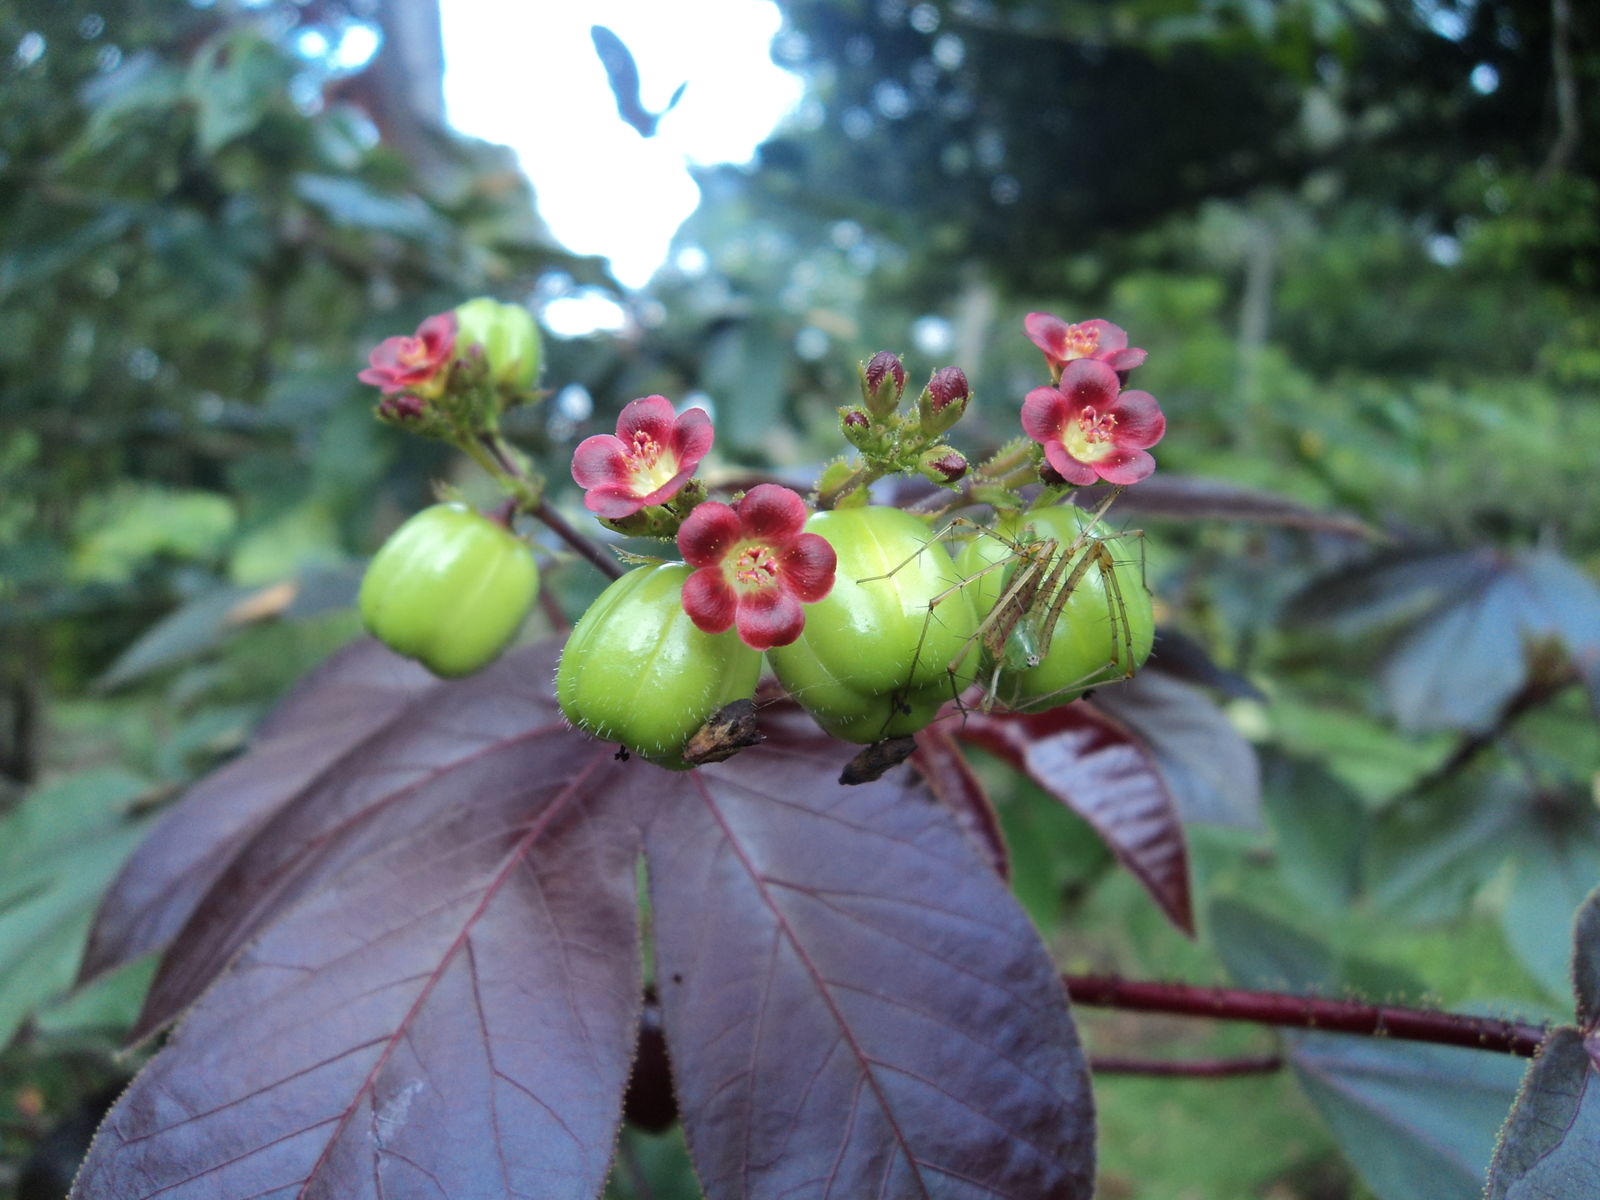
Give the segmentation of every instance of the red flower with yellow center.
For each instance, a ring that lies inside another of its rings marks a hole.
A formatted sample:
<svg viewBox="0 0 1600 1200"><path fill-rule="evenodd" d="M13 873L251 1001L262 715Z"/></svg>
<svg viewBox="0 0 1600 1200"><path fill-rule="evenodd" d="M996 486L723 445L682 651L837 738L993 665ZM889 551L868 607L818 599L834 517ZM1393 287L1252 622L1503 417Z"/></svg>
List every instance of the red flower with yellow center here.
<svg viewBox="0 0 1600 1200"><path fill-rule="evenodd" d="M1082 358L1066 363L1057 386L1036 388L1026 396L1020 422L1029 437L1042 444L1047 462L1069 483L1083 485L1102 479L1115 484L1132 484L1151 475L1156 462L1146 450L1158 442L1165 432L1165 419L1155 398L1145 391L1121 391L1116 371L1101 360Z"/></svg>
<svg viewBox="0 0 1600 1200"><path fill-rule="evenodd" d="M1049 313L1034 312L1025 317L1025 329L1028 337L1043 352L1057 378L1067 363L1084 359L1101 361L1117 372L1129 371L1146 360L1145 350L1128 347L1128 335L1121 328L1102 319L1093 319L1072 325Z"/></svg>
<svg viewBox="0 0 1600 1200"><path fill-rule="evenodd" d="M806 622L802 604L818 602L832 590L837 558L831 543L818 534L803 532L808 510L797 493L772 483L753 487L734 507L714 501L697 505L678 531L678 545L686 563L697 568L683 584L682 606L696 626L707 633L720 633L735 626L740 640L757 651L791 644L799 638Z"/></svg>
<svg viewBox="0 0 1600 1200"><path fill-rule="evenodd" d="M425 399L431 399L443 391L458 332L458 323L454 311L429 316L421 323L413 336L398 336L385 339L369 354L369 366L357 375L361 382L378 386L385 396L405 391Z"/></svg>
<svg viewBox="0 0 1600 1200"><path fill-rule="evenodd" d="M573 454L572 475L575 482L586 490L584 505L592 512L606 519L626 518L644 507L664 503L682 489L713 444L714 430L708 413L695 407L676 417L671 402L657 394L632 401L619 414L616 435L594 435L580 443Z"/></svg>

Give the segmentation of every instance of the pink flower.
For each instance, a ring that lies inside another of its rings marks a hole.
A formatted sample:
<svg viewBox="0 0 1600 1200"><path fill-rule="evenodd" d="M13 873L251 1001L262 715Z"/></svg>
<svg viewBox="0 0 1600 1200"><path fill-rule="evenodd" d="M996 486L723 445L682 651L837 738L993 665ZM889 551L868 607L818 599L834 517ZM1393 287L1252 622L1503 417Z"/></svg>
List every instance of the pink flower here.
<svg viewBox="0 0 1600 1200"><path fill-rule="evenodd" d="M582 441L575 450L571 467L573 480L586 490L585 506L602 518L625 519L646 506L662 504L680 491L712 446L715 433L708 413L695 407L676 417L671 403L662 396L654 395L634 400L625 406L618 418L616 435L594 435Z"/></svg>
<svg viewBox="0 0 1600 1200"><path fill-rule="evenodd" d="M1165 432L1165 419L1155 398L1142 390L1119 392L1120 383L1115 370L1101 360L1082 358L1066 363L1057 386L1036 388L1025 397L1020 421L1028 436L1043 445L1047 463L1069 483L1083 485L1102 479L1115 484L1132 484L1150 476L1156 463L1146 449L1159 441Z"/></svg>
<svg viewBox="0 0 1600 1200"><path fill-rule="evenodd" d="M1102 319L1093 319L1076 324L1070 324L1051 314L1035 311L1025 318L1025 330L1030 340L1043 351L1053 370L1058 371L1069 362L1086 358L1104 362L1114 371L1121 372L1131 370L1144 362L1147 356L1145 350L1128 347L1128 335L1121 328Z"/></svg>
<svg viewBox="0 0 1600 1200"><path fill-rule="evenodd" d="M681 604L698 629L718 634L735 625L743 643L758 651L788 645L799 638L806 622L801 604L819 601L832 590L837 559L832 545L820 535L803 531L808 509L797 493L772 483L754 486L734 508L716 501L697 505L678 531L678 545L686 562L697 569L684 582Z"/></svg>
<svg viewBox="0 0 1600 1200"><path fill-rule="evenodd" d="M358 379L362 382L380 387L384 395L407 391L429 399L443 390L446 370L452 358L458 326L454 311L429 316L419 326L414 336L398 336L385 339L369 355L369 367L359 372Z"/></svg>

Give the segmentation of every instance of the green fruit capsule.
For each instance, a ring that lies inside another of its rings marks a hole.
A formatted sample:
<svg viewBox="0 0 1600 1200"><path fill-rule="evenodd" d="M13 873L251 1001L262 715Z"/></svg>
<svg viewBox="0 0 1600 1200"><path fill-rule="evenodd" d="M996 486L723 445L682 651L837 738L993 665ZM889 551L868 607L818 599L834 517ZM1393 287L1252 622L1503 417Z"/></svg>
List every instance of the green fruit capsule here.
<svg viewBox="0 0 1600 1200"><path fill-rule="evenodd" d="M456 677L472 673L493 661L514 637L538 593L538 571L530 547L508 529L460 504L439 504L417 513L398 529L372 559L361 585L359 607L367 629L396 652L417 660L438 676Z"/></svg>
<svg viewBox="0 0 1600 1200"><path fill-rule="evenodd" d="M825 599L807 607L805 630L795 644L768 650L768 658L780 682L826 731L841 739L863 744L912 733L930 723L941 706L972 682L979 657L970 640L978 620L943 544L931 543L927 524L908 513L889 507L870 506L817 513L808 520L806 528L827 538L839 556L834 588Z"/></svg>
<svg viewBox="0 0 1600 1200"><path fill-rule="evenodd" d="M643 758L674 769L688 769L681 756L685 742L722 706L753 695L761 667L761 654L744 645L732 631L710 635L697 628L682 607L680 592L692 568L675 563L634 569L610 585L586 611L567 640L556 675L556 696L567 721L603 740L618 742Z"/></svg>
<svg viewBox="0 0 1600 1200"><path fill-rule="evenodd" d="M1091 688L1129 676L1149 657L1154 629L1151 597L1144 583L1143 549L1126 538L1109 536L1097 525L1067 558L1067 552L1091 522L1091 514L1075 506L1061 505L999 520L994 530L999 537L976 536L957 557L958 570L972 580L968 589L979 612L993 614L1004 596L1021 616L992 615L985 638L1005 636L998 660L987 663L996 702L1018 711L1040 711L1072 701ZM1056 547L1048 557L1034 549L1051 540ZM1050 610L1059 603L1059 611L1047 633Z"/></svg>
<svg viewBox="0 0 1600 1200"><path fill-rule="evenodd" d="M520 306L500 303L488 297L479 297L463 303L454 310L457 322L455 353L459 358L472 346L481 347L490 380L497 387L515 392L527 391L536 381L541 364L542 346L538 329L530 313Z"/></svg>

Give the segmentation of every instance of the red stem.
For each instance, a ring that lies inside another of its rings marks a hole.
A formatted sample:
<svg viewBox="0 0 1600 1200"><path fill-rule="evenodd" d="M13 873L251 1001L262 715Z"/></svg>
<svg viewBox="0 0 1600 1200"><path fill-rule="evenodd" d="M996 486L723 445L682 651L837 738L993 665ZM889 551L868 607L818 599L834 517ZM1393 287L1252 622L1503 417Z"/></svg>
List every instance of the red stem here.
<svg viewBox="0 0 1600 1200"><path fill-rule="evenodd" d="M1508 1053L1533 1058L1545 1037L1542 1026L1468 1015L1283 993L1126 980L1101 976L1064 976L1070 999L1084 1005L1252 1022L1260 1024L1394 1038Z"/></svg>
<svg viewBox="0 0 1600 1200"><path fill-rule="evenodd" d="M620 579L624 572L617 560L608 555L594 542L577 532L542 497L536 506L525 510L542 522L566 544L585 558L611 580Z"/></svg>
<svg viewBox="0 0 1600 1200"><path fill-rule="evenodd" d="M1131 1074L1158 1077L1220 1078L1272 1073L1281 1069L1284 1064L1282 1056L1276 1054L1250 1057L1185 1060L1153 1060L1116 1056L1094 1056L1089 1060L1092 1074Z"/></svg>

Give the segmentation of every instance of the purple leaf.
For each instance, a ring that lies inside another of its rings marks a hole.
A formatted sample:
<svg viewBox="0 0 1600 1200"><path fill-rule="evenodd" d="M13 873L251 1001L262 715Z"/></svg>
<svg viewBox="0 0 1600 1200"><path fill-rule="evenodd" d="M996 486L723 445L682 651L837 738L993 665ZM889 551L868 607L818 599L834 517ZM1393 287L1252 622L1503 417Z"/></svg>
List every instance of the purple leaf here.
<svg viewBox="0 0 1600 1200"><path fill-rule="evenodd" d="M998 816L980 782L948 732L936 724L927 727L916 735L917 749L909 760L924 780L933 796L951 810L958 824L978 851L1003 879L1010 879L1009 857Z"/></svg>
<svg viewBox="0 0 1600 1200"><path fill-rule="evenodd" d="M293 792L247 840L197 904L159 967L133 1036L142 1038L175 1018L196 999L249 941L351 864L460 806L478 803L481 792L502 789L519 763L533 762L548 777L547 745L573 745L551 740L569 732L551 694L555 649L545 644L505 656L492 667L466 680L431 688L419 702L392 710L387 724ZM601 745L581 738L583 746Z"/></svg>
<svg viewBox="0 0 1600 1200"><path fill-rule="evenodd" d="M594 1196L603 1184L612 1153L640 1006L635 868L639 847L633 793L672 777L643 763L616 763L611 748L566 728L552 712L549 650L511 655L498 670L431 692L426 711L404 711L395 728L301 789L252 841L169 953L148 1027L165 1019L221 973L172 1038L111 1112L76 1183L74 1200L306 1198Z"/></svg>
<svg viewBox="0 0 1600 1200"><path fill-rule="evenodd" d="M768 710L766 746L685 777L683 792L662 799L647 833L659 984L686 1135L709 1200L775 1197L1013 1197L1023 1200L1087 1199L1093 1180L1092 1114L1086 1070L1059 981L1027 919L939 804L904 774L853 788L833 784L851 749L822 738L802 716Z"/></svg>
<svg viewBox="0 0 1600 1200"><path fill-rule="evenodd" d="M1090 704L1124 725L1151 752L1183 820L1255 830L1261 826L1262 792L1260 764L1253 747L1235 729L1226 716L1202 691L1154 669L1146 669L1132 679L1097 689Z"/></svg>
<svg viewBox="0 0 1600 1200"><path fill-rule="evenodd" d="M268 820L330 765L396 716L411 700L439 683L422 668L389 652L375 641L361 640L339 652L306 678L259 728L250 751L197 784L170 810L121 871L101 905L86 951L79 981L86 980L152 950L164 947L191 916L201 899L249 839Z"/></svg>
<svg viewBox="0 0 1600 1200"><path fill-rule="evenodd" d="M1594 1148L1600 1143L1600 1090L1595 1059L1600 1048L1576 1028L1564 1027L1553 1032L1528 1070L1520 1092L1501 1133L1489 1171L1486 1200L1589 1200L1594 1196L1597 1173Z"/></svg>
<svg viewBox="0 0 1600 1200"><path fill-rule="evenodd" d="M1317 509L1271 492L1245 488L1220 480L1160 473L1126 489L1114 503L1119 514L1139 513L1182 520L1224 520L1296 528L1357 538L1373 538L1379 535L1371 526L1353 516ZM1076 503L1093 510L1104 498L1110 488L1099 486L1079 491Z"/></svg>
<svg viewBox="0 0 1600 1200"><path fill-rule="evenodd" d="M1097 832L1121 863L1139 879L1165 914L1183 931L1193 936L1194 926L1186 843L1178 808L1147 745L1127 726L1090 705L1078 702L1035 714L987 715L971 711L957 735L994 752L1028 775L1040 787L1084 818Z"/></svg>

